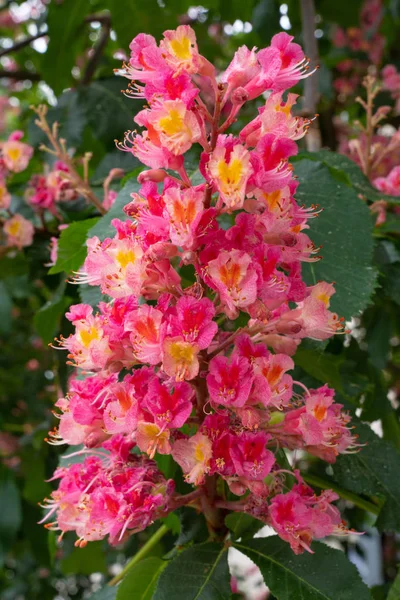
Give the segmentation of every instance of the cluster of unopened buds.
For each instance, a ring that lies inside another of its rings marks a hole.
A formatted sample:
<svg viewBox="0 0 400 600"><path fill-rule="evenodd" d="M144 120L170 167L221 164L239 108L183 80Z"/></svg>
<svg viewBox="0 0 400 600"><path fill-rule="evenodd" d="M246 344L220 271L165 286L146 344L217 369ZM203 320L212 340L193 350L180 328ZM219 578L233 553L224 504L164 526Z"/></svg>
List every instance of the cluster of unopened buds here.
<svg viewBox="0 0 400 600"><path fill-rule="evenodd" d="M70 201L75 199L79 196L72 187L70 182L66 177L69 172L68 166L61 161L56 160L51 170L47 167L44 174L35 174L30 180L26 194L27 200L32 207L39 212L47 210L58 218L58 213L56 207L57 203L63 201Z"/></svg>
<svg viewBox="0 0 400 600"><path fill-rule="evenodd" d="M309 288L302 279L302 262L318 260L318 252L306 233L308 220L318 214L317 207L298 207L294 197L297 185L288 159L298 151L295 141L306 133L309 122L290 113L297 97L290 93L285 101L282 93L308 74L308 63L300 47L285 33L275 35L270 47L257 52L242 46L217 82L215 68L199 54L194 31L188 25L166 32L159 46L151 35L140 34L131 42L131 58L120 72L132 82L127 93L147 100L147 107L134 118L145 129L139 134L129 132L120 147L132 153L151 169L139 174L140 189L125 207L126 220L113 220L116 234L102 241L95 236L87 241L87 258L75 281L99 287L111 301L100 303L98 313L86 304L73 305L67 314L76 332L59 340L59 346L68 350L69 363L77 367L86 378L73 378L68 395L58 400L60 424L49 436L53 444L83 445L84 462L58 469L54 477L61 481L47 505L54 518L48 527L78 533L78 545L108 536L113 545L184 503L203 511L211 529L219 529L220 515L229 510L246 512L273 526L297 553L310 549L311 540L344 530L338 510L331 504L338 496L329 490L318 497L297 472L283 470L276 460L277 448L302 449L332 464L340 453L356 451L357 444L342 406L334 402L334 391L325 386L311 391L290 375L297 346L304 337L321 340L344 331L343 320L328 309L334 286L323 281ZM194 491L183 497L174 492L174 481L166 481L152 460L159 454L172 455ZM225 134L244 103L270 92L257 117L236 136ZM184 154L196 143L202 148L199 166L204 182L193 185L185 167ZM288 474L298 479L291 491L285 492Z"/></svg>
<svg viewBox="0 0 400 600"><path fill-rule="evenodd" d="M333 83L334 87L338 94L340 101L345 101L355 93L361 83L362 79L371 63L378 66L381 62L385 47L385 37L379 32L384 12L383 0L365 0L361 8L358 27L350 27L345 30L336 26L332 40L333 45L337 48L344 48L353 53L354 57L347 57L339 62L336 66L338 74ZM365 54L365 59L360 58L361 53Z"/></svg>

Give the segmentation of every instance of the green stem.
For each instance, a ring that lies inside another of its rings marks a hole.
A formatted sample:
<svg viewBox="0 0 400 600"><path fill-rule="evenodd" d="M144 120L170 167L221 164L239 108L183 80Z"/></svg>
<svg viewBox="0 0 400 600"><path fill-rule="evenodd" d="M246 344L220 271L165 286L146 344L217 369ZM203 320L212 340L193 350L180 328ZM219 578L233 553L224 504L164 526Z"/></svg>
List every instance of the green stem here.
<svg viewBox="0 0 400 600"><path fill-rule="evenodd" d="M130 569L146 556L150 551L162 538L169 530L167 526L163 524L132 558L126 565L120 573L110 580L108 584L109 586L113 586L120 582Z"/></svg>
<svg viewBox="0 0 400 600"><path fill-rule="evenodd" d="M358 507L367 511L373 514L378 515L380 511L380 507L368 501L353 493L343 489L335 484L329 481L327 481L317 476L312 475L308 474L306 475L302 474L302 478L308 483L322 489L331 489L337 493L342 499L348 500Z"/></svg>

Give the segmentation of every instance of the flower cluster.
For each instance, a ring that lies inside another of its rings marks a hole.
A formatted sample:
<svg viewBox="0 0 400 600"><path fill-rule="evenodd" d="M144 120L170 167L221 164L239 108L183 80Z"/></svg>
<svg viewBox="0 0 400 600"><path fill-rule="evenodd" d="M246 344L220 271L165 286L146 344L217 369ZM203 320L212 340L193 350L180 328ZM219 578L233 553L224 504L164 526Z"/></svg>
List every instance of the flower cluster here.
<svg viewBox="0 0 400 600"><path fill-rule="evenodd" d="M31 179L27 192L27 199L30 204L35 210L39 211L49 210L54 216L58 216L56 209L56 203L63 201L69 201L77 198L77 193L72 187L70 182L66 176L69 172L68 166L61 161L56 161L51 170L47 169L43 175L34 175Z"/></svg>
<svg viewBox="0 0 400 600"><path fill-rule="evenodd" d="M389 173L386 177L379 177L374 180L373 183L376 188L386 194L394 196L400 196L400 166L395 166Z"/></svg>
<svg viewBox="0 0 400 600"><path fill-rule="evenodd" d="M76 531L78 538L76 545L82 548L89 541L100 540L109 535L110 543L115 544L132 534L146 527L163 513L174 489L174 482L166 479L161 475L154 462L142 456L130 454L130 450L134 444L121 436L115 436L110 442L104 444L105 451L85 458L82 463L78 463L66 468L60 466L54 474L53 479L60 479L59 487L46 502L46 507L49 511L48 516L57 511L57 523L47 523L45 527L52 529L56 524L63 532Z"/></svg>
<svg viewBox="0 0 400 600"><path fill-rule="evenodd" d="M393 100L395 101L395 113L396 115L400 114L400 73L397 69L395 65L389 64L382 69L381 78L382 76L382 88L385 90L390 92Z"/></svg>
<svg viewBox="0 0 400 600"><path fill-rule="evenodd" d="M343 102L353 95L361 83L369 64L380 65L385 47L385 37L378 32L382 22L384 9L382 0L365 0L360 11L359 27L350 27L345 30L340 27L336 27L332 40L333 45L337 48L346 48L351 57L347 57L336 65L338 74L333 83L339 96L339 100ZM359 58L365 53L365 59Z"/></svg>
<svg viewBox="0 0 400 600"><path fill-rule="evenodd" d="M114 543L176 506L176 499L162 475L144 467L157 453L171 456L181 467L186 481L196 487L185 503L202 506L211 527L215 527L215 511L230 507L248 512L271 524L296 552L310 549L310 540L338 531L340 515L331 503L337 495L327 492L318 497L300 480L290 493L283 493L286 473L275 460L277 447L301 448L332 463L339 453L350 452L358 445L349 428L349 418L328 387L309 391L289 373L294 367L292 356L303 337L323 340L343 330L343 320L328 309L334 286L324 282L308 287L302 279L302 263L318 260L318 250L307 235L308 220L318 215L318 207L302 208L294 200L297 185L288 159L298 151L295 141L305 135L309 122L291 113L297 95L282 93L307 75L308 63L300 47L285 32L273 37L270 47L259 51L240 47L218 84L214 67L199 53L193 29L184 25L166 33L158 46L153 36L140 34L131 42L131 57L120 73L132 80L127 93L145 99L148 105L135 118L143 133L128 132L120 147L137 157L150 168L139 175L140 188L124 209L126 220L114 219L115 236L101 240L96 236L87 241L87 258L75 281L99 287L112 301L100 303L98 313L86 304L73 305L67 314L76 331L58 344L68 350L69 362L87 374L86 379L73 379L68 396L58 400L60 427L50 434L52 443L84 444L85 462L56 472L61 481L50 508L60 531L76 529L80 544L109 534ZM257 117L235 136L226 132L243 105L266 92L270 92ZM98 456L116 445L131 449L109 478L104 476ZM184 154L195 144L200 145L199 169L204 181L193 184L185 167ZM238 501L227 503L214 486L216 479L222 479Z"/></svg>
<svg viewBox="0 0 400 600"><path fill-rule="evenodd" d="M5 213L7 218L1 218L2 226L2 232L5 238L5 242L7 246L13 246L19 249L32 244L34 232L34 225L22 215L18 213L14 214L10 211L11 199L11 195L7 187L7 179L14 173L20 173L26 169L33 154L33 148L20 140L24 134L20 131L14 131L5 142L0 142L0 212Z"/></svg>

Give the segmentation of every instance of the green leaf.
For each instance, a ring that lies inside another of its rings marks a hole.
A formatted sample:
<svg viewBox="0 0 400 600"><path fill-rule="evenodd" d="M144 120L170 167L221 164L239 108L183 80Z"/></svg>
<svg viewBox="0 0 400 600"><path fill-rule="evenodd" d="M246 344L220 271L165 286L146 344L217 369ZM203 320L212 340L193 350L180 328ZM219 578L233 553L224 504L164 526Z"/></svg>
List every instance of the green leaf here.
<svg viewBox="0 0 400 600"><path fill-rule="evenodd" d="M5 279L11 276L23 275L23 274L27 273L29 265L23 253L19 252L14 256L10 256L10 255L2 257L0 261L0 279Z"/></svg>
<svg viewBox="0 0 400 600"><path fill-rule="evenodd" d="M131 178L126 183L118 195L110 210L102 217L98 221L89 231L88 237L97 236L102 240L109 237L113 237L116 232L114 228L111 224L111 221L116 218L123 219L124 215L122 208L132 200L131 193L138 192L140 185L135 178ZM137 174L140 174L141 168L137 168Z"/></svg>
<svg viewBox="0 0 400 600"><path fill-rule="evenodd" d="M162 521L165 526L175 535L179 534L181 529L181 526L180 521L178 515L174 512L170 512L167 516L162 518Z"/></svg>
<svg viewBox="0 0 400 600"><path fill-rule="evenodd" d="M385 501L376 523L379 529L385 531L400 530L400 453L389 443L371 434L366 444L356 455L340 455L333 467L335 481L341 486L357 494L364 494L371 497L376 496L382 497Z"/></svg>
<svg viewBox="0 0 400 600"><path fill-rule="evenodd" d="M117 589L119 588L113 587L104 587L89 597L88 600L114 600L116 599ZM134 600L133 597L132 600Z"/></svg>
<svg viewBox="0 0 400 600"><path fill-rule="evenodd" d="M64 271L68 274L72 271L78 271L82 265L86 257L86 238L91 236L87 234L99 219L95 218L76 222L69 224L67 228L62 231L58 243L58 255L56 263L49 271L49 274L56 274Z"/></svg>
<svg viewBox="0 0 400 600"><path fill-rule="evenodd" d="M342 0L332 3L332 0L320 0L318 7L318 12L324 20L331 21L344 27L359 26L360 11L362 6L362 0L354 0L350 3Z"/></svg>
<svg viewBox="0 0 400 600"><path fill-rule="evenodd" d="M0 473L0 504L1 508L0 515L0 545L4 550L13 541L20 527L22 520L21 501L19 491L15 482L12 472L2 465Z"/></svg>
<svg viewBox="0 0 400 600"><path fill-rule="evenodd" d="M82 548L74 547L71 553L65 558L60 563L61 570L64 575L73 574L77 574L90 575L95 572L107 573L106 559L103 546L103 542L99 541L95 541Z"/></svg>
<svg viewBox="0 0 400 600"><path fill-rule="evenodd" d="M253 9L255 2L252 0L245 2L241 0L219 0L219 4L220 14L221 20L227 21L232 24L236 19L240 19L243 21L252 21L252 17Z"/></svg>
<svg viewBox="0 0 400 600"><path fill-rule="evenodd" d="M62 281L52 297L48 301L34 316L34 324L37 331L44 342L48 343L53 337L56 332L61 318L70 302L69 298L64 296L66 285L65 281Z"/></svg>
<svg viewBox="0 0 400 600"><path fill-rule="evenodd" d="M54 566L55 561L58 548L57 537L57 536L56 532L49 530L47 533L48 553L49 551L50 562L51 566Z"/></svg>
<svg viewBox="0 0 400 600"><path fill-rule="evenodd" d="M125 79L118 77L112 77L95 81L86 86L79 87L77 91L77 105L83 107L87 123L94 133L96 138L100 140L106 145L115 147L114 142L115 138L121 139L125 131L132 127L132 120L137 111L143 107L139 104L129 99L121 93L123 89L126 89L127 84ZM138 163L137 159L131 155L131 164L133 169Z"/></svg>
<svg viewBox="0 0 400 600"><path fill-rule="evenodd" d="M178 517L180 521L180 534L175 542L175 546L183 546L191 542L199 543L205 541L208 537L208 531L206 521L204 516L202 513L198 513L194 508L184 506L174 512Z"/></svg>
<svg viewBox="0 0 400 600"><path fill-rule="evenodd" d="M393 584L389 591L388 595L387 600L400 600L400 569Z"/></svg>
<svg viewBox="0 0 400 600"><path fill-rule="evenodd" d="M260 0L255 7L252 16L253 29L258 33L262 41L269 44L272 37L279 29L279 23L281 15L279 8L279 4L274 0Z"/></svg>
<svg viewBox="0 0 400 600"><path fill-rule="evenodd" d="M249 536L251 537L265 525L264 523L248 514L244 513L231 513L225 517L225 523L231 532L232 539L236 539Z"/></svg>
<svg viewBox="0 0 400 600"><path fill-rule="evenodd" d="M151 600L159 578L167 563L159 558L151 557L143 560L136 564L126 575L118 587L117 590L116 600Z"/></svg>
<svg viewBox="0 0 400 600"><path fill-rule="evenodd" d="M339 355L334 355L324 352L324 353L307 348L299 347L295 356L295 363L310 375L319 381L329 384L332 387L339 391L342 389L341 375L339 370L340 366L344 359Z"/></svg>
<svg viewBox="0 0 400 600"><path fill-rule="evenodd" d="M127 173L138 167L139 161L132 154L115 149L115 150L106 154L98 165L92 178L92 184L97 184L102 183L112 169L118 168L122 169ZM130 118L132 118L132 114L130 112Z"/></svg>
<svg viewBox="0 0 400 600"><path fill-rule="evenodd" d="M322 246L323 260L303 266L304 276L308 284L315 284L321 280L335 283L336 294L332 297L331 306L332 310L348 319L365 309L369 302L374 289L377 273L372 264L373 253L372 222L368 207L358 196L354 189L332 177L328 167L321 163L306 159L295 163L295 171L300 183L297 193L298 203L307 205L318 203L324 210L311 224L310 236L316 246Z"/></svg>
<svg viewBox="0 0 400 600"><path fill-rule="evenodd" d="M136 0L133 2L130 0L112 0L106 4L111 12L113 19L113 26L117 34L119 42L123 48L128 48L132 38L139 33L144 31L153 35L158 39L166 29L171 29L176 28L179 24L179 17L185 13L187 9L192 3L188 0L166 0L162 4L154 0Z"/></svg>
<svg viewBox="0 0 400 600"><path fill-rule="evenodd" d="M260 538L243 542L234 542L234 547L248 556L260 569L266 584L274 595L279 600L367 600L371 598L368 588L363 584L355 566L349 562L344 553L330 548L320 543L313 543L314 554L306 553L296 556L288 544L276 536L265 538Z"/></svg>
<svg viewBox="0 0 400 600"><path fill-rule="evenodd" d="M79 297L82 303L88 304L94 308L96 308L100 302L110 302L110 297L106 295L102 294L101 290L99 286L91 286L88 284L80 284L78 288Z"/></svg>
<svg viewBox="0 0 400 600"><path fill-rule="evenodd" d="M183 552L168 564L160 576L153 600L230 600L230 579L227 558L227 548L220 544L212 542L193 546Z"/></svg>
<svg viewBox="0 0 400 600"><path fill-rule="evenodd" d="M40 502L47 496L51 495L52 489L51 485L46 481L45 465L43 457L36 452L29 448L29 451L24 451L22 458L22 467L24 478L23 496L25 500L36 506Z"/></svg>
<svg viewBox="0 0 400 600"><path fill-rule="evenodd" d="M5 282L0 281L0 335L9 334L11 330L12 326L12 309L13 305L11 297L6 287Z"/></svg>
<svg viewBox="0 0 400 600"><path fill-rule="evenodd" d="M395 203L399 203L399 198L387 196L373 187L368 179L357 164L347 156L325 149L315 152L302 152L296 157L295 161L305 159L319 161L328 166L332 175L338 180L342 181L354 189L357 193L361 194L371 202L384 198L390 202Z"/></svg>
<svg viewBox="0 0 400 600"><path fill-rule="evenodd" d="M47 20L49 40L48 48L41 61L40 68L44 80L52 87L56 94L60 93L63 88L70 86L72 77L71 70L75 64L77 54L81 47L85 28L84 18L91 8L90 3L85 0L65 0L61 2L50 2Z"/></svg>

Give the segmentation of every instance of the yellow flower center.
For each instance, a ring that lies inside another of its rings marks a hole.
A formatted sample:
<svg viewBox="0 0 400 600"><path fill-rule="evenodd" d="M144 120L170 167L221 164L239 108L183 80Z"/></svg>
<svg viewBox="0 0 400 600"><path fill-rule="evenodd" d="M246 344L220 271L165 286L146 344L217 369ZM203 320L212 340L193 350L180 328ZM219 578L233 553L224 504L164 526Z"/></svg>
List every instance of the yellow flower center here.
<svg viewBox="0 0 400 600"><path fill-rule="evenodd" d="M218 172L219 178L221 182L225 187L236 186L240 183L243 171L243 166L242 162L238 159L234 159L229 163L227 163L223 160L219 161L218 166Z"/></svg>
<svg viewBox="0 0 400 600"><path fill-rule="evenodd" d="M196 462L203 463L205 460L204 445L201 441L200 443L196 444L195 448L195 452L194 454Z"/></svg>
<svg viewBox="0 0 400 600"><path fill-rule="evenodd" d="M229 289L233 288L239 284L241 277L241 269L239 264L228 261L225 265L221 266L219 270L219 276L222 283Z"/></svg>
<svg viewBox="0 0 400 600"><path fill-rule="evenodd" d="M190 60L192 56L190 39L187 37L183 37L180 39L174 39L170 41L170 46L173 53L176 57L182 60Z"/></svg>
<svg viewBox="0 0 400 600"><path fill-rule="evenodd" d="M291 108L292 107L288 104L282 106L281 104L277 104L275 107L275 109L277 112L281 112L285 114L288 118L290 116Z"/></svg>
<svg viewBox="0 0 400 600"><path fill-rule="evenodd" d="M173 342L170 346L169 351L172 358L177 362L190 364L194 361L195 352L193 347L190 343L186 342Z"/></svg>
<svg viewBox="0 0 400 600"><path fill-rule="evenodd" d="M194 219L196 215L196 208L195 203L192 199L185 206L182 202L176 201L173 204L173 214L174 220L178 225L184 226L191 223Z"/></svg>
<svg viewBox="0 0 400 600"><path fill-rule="evenodd" d="M264 197L270 210L273 211L278 208L280 210L280 206L279 202L281 198L281 190L278 190L273 192L264 194Z"/></svg>
<svg viewBox="0 0 400 600"><path fill-rule="evenodd" d="M167 116L163 117L159 120L159 126L162 131L168 136L172 136L181 132L184 126L183 119L178 110L172 108Z"/></svg>
<svg viewBox="0 0 400 600"><path fill-rule="evenodd" d="M129 263L135 263L136 259L135 251L132 249L128 250L121 250L117 252L116 257L117 262L121 265L122 268L126 268Z"/></svg>
<svg viewBox="0 0 400 600"><path fill-rule="evenodd" d="M80 337L83 344L86 348L88 347L90 343L94 340L98 340L99 338L99 333L96 327L93 326L88 329L84 330L86 329L80 331Z"/></svg>
<svg viewBox="0 0 400 600"><path fill-rule="evenodd" d="M21 223L18 221L16 220L8 224L8 233L13 236L15 236L20 232L21 228Z"/></svg>
<svg viewBox="0 0 400 600"><path fill-rule="evenodd" d="M327 410L327 408L323 405L318 405L314 408L313 412L316 419L321 422L326 416Z"/></svg>
<svg viewBox="0 0 400 600"><path fill-rule="evenodd" d="M329 296L325 293L320 293L322 294L317 295L317 299L321 301L327 306L329 305L329 300L330 300Z"/></svg>
<svg viewBox="0 0 400 600"><path fill-rule="evenodd" d="M14 162L18 160L20 158L21 154L21 149L17 146L12 146L9 148L7 148L6 152L9 158Z"/></svg>

